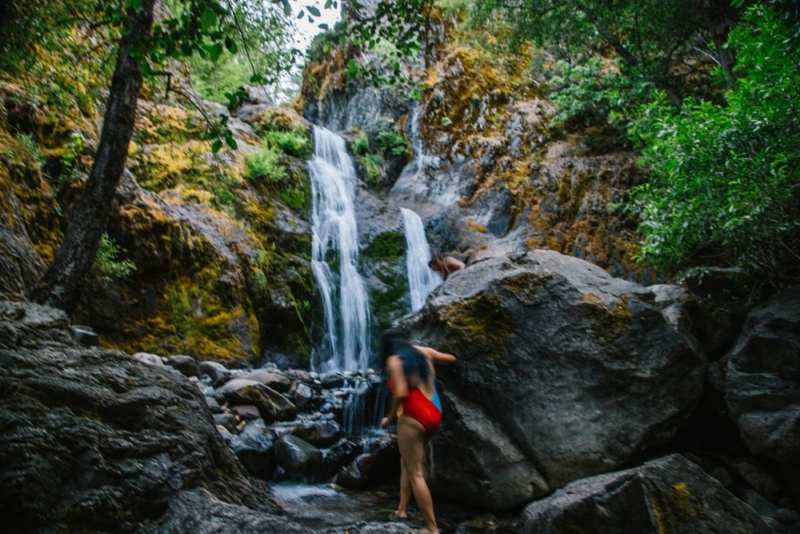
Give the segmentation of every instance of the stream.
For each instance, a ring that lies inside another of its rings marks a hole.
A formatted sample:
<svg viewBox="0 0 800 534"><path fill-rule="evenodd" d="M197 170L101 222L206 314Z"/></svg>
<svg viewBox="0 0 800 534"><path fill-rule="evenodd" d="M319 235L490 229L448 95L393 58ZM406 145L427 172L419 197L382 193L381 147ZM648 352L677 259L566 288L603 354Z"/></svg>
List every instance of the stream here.
<svg viewBox="0 0 800 534"><path fill-rule="evenodd" d="M295 482L279 482L271 484L276 501L293 520L313 530L335 529L361 522L391 522L398 521L394 517L398 496L398 487L386 485L364 491L352 491L329 484L306 484ZM441 533L477 534L496 533L507 521L491 512L434 497L434 504ZM413 529L420 529L423 525L422 519L412 500L409 510L408 525Z"/></svg>

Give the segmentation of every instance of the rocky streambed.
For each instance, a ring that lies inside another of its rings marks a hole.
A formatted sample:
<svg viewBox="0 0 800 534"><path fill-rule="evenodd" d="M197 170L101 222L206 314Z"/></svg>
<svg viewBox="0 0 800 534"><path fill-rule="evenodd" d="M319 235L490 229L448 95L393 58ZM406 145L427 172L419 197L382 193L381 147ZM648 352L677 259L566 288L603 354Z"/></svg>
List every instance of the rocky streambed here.
<svg viewBox="0 0 800 534"><path fill-rule="evenodd" d="M712 329L684 289L669 285L646 288L615 279L582 261L542 252L483 261L454 274L434 292L423 310L403 320L420 342L458 354L457 365L441 369L439 387L447 416L427 452L431 485L444 532L633 532L797 532L798 333L800 296L797 290L782 292L751 314L727 350L711 350ZM167 357L81 346L76 330L62 311L22 302L0 301L0 522L8 532L75 532L220 533L279 532L408 532L418 524L392 521L399 463L392 433L374 429L385 403L385 387L376 372L315 374L299 369L234 369L182 355Z"/></svg>

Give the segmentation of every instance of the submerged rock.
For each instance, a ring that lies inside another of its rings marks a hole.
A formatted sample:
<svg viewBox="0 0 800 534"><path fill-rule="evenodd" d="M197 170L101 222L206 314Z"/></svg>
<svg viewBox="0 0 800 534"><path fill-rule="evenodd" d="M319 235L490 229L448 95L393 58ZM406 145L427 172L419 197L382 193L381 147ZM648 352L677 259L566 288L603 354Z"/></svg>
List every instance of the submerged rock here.
<svg viewBox="0 0 800 534"><path fill-rule="evenodd" d="M321 451L317 448L301 439L291 434L287 434L278 439L275 444L275 448L278 464L290 475L298 475L306 477L312 477L316 474L322 462L323 456Z"/></svg>

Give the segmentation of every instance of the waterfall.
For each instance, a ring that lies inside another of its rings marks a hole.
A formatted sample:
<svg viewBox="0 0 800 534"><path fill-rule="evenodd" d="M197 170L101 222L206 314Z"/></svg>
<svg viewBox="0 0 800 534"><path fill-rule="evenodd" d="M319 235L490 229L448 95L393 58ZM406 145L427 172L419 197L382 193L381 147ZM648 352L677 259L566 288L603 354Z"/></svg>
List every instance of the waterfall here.
<svg viewBox="0 0 800 534"><path fill-rule="evenodd" d="M417 213L405 208L401 208L404 229L407 246L406 260L412 312L421 309L429 295L443 280L428 266L431 256L431 252L426 238L422 221Z"/></svg>
<svg viewBox="0 0 800 534"><path fill-rule="evenodd" d="M315 369L320 372L335 371L354 371L366 369L369 362L368 333L369 315L368 300L365 285L357 270L358 262L358 239L353 200L356 177L352 160L346 152L344 139L324 128L314 126L315 154L309 164L312 188L312 268L323 303L325 331L322 345L312 359Z"/></svg>

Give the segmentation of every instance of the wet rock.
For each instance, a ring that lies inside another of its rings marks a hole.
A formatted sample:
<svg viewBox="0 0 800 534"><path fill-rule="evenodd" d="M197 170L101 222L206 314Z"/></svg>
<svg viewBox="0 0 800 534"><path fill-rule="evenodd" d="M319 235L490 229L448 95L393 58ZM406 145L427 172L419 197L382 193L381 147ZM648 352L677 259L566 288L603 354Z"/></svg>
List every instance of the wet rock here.
<svg viewBox="0 0 800 534"><path fill-rule="evenodd" d="M198 368L198 372L201 374L207 375L211 380L213 387L219 387L223 385L232 378L232 374L225 366L220 363L211 361L204 361L199 363Z"/></svg>
<svg viewBox="0 0 800 534"><path fill-rule="evenodd" d="M153 354L142 352L137 352L131 356L136 360L144 364L148 365L161 367L164 366L164 359L160 356Z"/></svg>
<svg viewBox="0 0 800 534"><path fill-rule="evenodd" d="M276 466L276 457L274 445L275 439L274 433L264 426L263 421L255 420L246 425L240 434L231 440L230 446L246 470L254 476L265 479L271 476Z"/></svg>
<svg viewBox="0 0 800 534"><path fill-rule="evenodd" d="M297 413L297 407L285 397L273 389L252 380L240 379L233 379L215 391L215 398L220 402L226 402L231 405L253 405L257 407L262 418L267 421L283 421L293 419Z"/></svg>
<svg viewBox="0 0 800 534"><path fill-rule="evenodd" d="M220 414L216 414L212 417L215 425L221 426L227 430L232 433L236 431L237 423L236 416L230 413L224 413Z"/></svg>
<svg viewBox="0 0 800 534"><path fill-rule="evenodd" d="M348 437L346 437L339 440L328 449L324 455L321 472L324 479L334 475L339 468L352 462L362 451L361 443L356 441Z"/></svg>
<svg viewBox="0 0 800 534"><path fill-rule="evenodd" d="M345 532L352 534L408 534L412 531L407 523L399 522L390 522L384 523L363 521L331 529L325 529L317 532L320 534L338 534Z"/></svg>
<svg viewBox="0 0 800 534"><path fill-rule="evenodd" d="M168 507L188 492L204 491L221 506L233 506L266 519L279 510L266 487L251 484L213 424L204 399L194 384L162 367L146 365L119 351L79 348L66 327L55 323L48 328L26 324L35 314L9 319L0 314L0 332L15 332L14 338L26 337L26 346L0 347L0 438L0 512L6 532L52 531L69 532L138 532L143 524L156 525ZM52 341L38 341L25 333L38 331ZM61 344L51 340L67 334L69 343ZM195 510L197 524L205 524L201 510ZM40 316L63 316L63 311Z"/></svg>
<svg viewBox="0 0 800 534"><path fill-rule="evenodd" d="M352 462L339 470L334 480L336 484L352 489L362 489L369 486L395 480L399 477L399 469L400 455L394 440L384 436L373 441L370 445L370 451L360 455Z"/></svg>
<svg viewBox="0 0 800 534"><path fill-rule="evenodd" d="M79 347L69 327L69 319L66 313L61 310L33 303L10 301L0 301L0 348L13 348L18 346L35 347L42 343L58 343L66 346Z"/></svg>
<svg viewBox="0 0 800 534"><path fill-rule="evenodd" d="M306 384L298 382L295 385L289 393L293 403L301 410L313 408L315 407L314 401L316 397L313 390Z"/></svg>
<svg viewBox="0 0 800 534"><path fill-rule="evenodd" d="M547 498L527 505L514 531L521 533L545 534L562 532L568 527L574 531L597 532L641 532L712 533L731 532L768 534L771 530L762 518L695 465L679 455L671 455L646 463L640 467L593 477L571 483Z"/></svg>
<svg viewBox="0 0 800 534"><path fill-rule="evenodd" d="M290 434L279 437L275 444L275 450L278 463L290 477L298 476L307 477L312 477L317 473L322 461L323 455L319 449L299 438Z"/></svg>
<svg viewBox="0 0 800 534"><path fill-rule="evenodd" d="M74 325L71 328L77 342L84 347L92 347L100 345L99 336L90 326Z"/></svg>
<svg viewBox="0 0 800 534"><path fill-rule="evenodd" d="M702 393L706 361L693 339L676 330L655 303L656 295L648 288L614 277L590 263L550 251L541 250L512 256L488 258L467 266L434 291L421 311L402 320L418 343L454 353L459 359L453 367L442 366L438 373L456 405L468 400L479 408L493 424L484 427L481 446L471 440L470 448L489 452L496 443L513 443L527 460L518 462L520 473L510 479L521 480L532 475L527 465L534 465L548 488L557 488L571 481L618 468L645 450L666 442L690 416ZM479 463L468 462L459 469L463 477L440 490L464 493L469 484L460 485L463 479L486 480L486 467L497 459L489 455ZM446 453L463 448L463 433L442 435L436 446ZM443 425L462 424L465 416L445 410ZM485 493L482 489L470 497L478 503Z"/></svg>
<svg viewBox="0 0 800 534"><path fill-rule="evenodd" d="M192 357L187 355L177 355L169 357L165 360L165 364L177 370L186 377L195 377L200 374L196 360Z"/></svg>
<svg viewBox="0 0 800 534"><path fill-rule="evenodd" d="M303 421L290 425L290 433L317 447L322 448L328 447L335 443L341 437L342 431L340 426L336 421L330 420L320 420L318 421Z"/></svg>
<svg viewBox="0 0 800 534"><path fill-rule="evenodd" d="M214 398L209 396L205 396L205 402L212 414L217 414L222 413L222 408L219 404Z"/></svg>
<svg viewBox="0 0 800 534"><path fill-rule="evenodd" d="M234 414L242 419L249 421L257 419L261 417L261 415L257 407L253 405L236 405L230 407L230 411Z"/></svg>
<svg viewBox="0 0 800 534"><path fill-rule="evenodd" d="M170 502L164 514L156 524L150 527L144 527L139 530L142 534L185 534L190 532L194 534L261 534L265 533L300 534L314 534L312 531L284 517L263 513L241 506L222 501L206 490L200 489L185 493Z"/></svg>
<svg viewBox="0 0 800 534"><path fill-rule="evenodd" d="M241 374L236 378L239 378L256 381L273 389L281 393L287 392L291 387L291 380L282 374L264 369L258 369Z"/></svg>
<svg viewBox="0 0 800 534"><path fill-rule="evenodd" d="M345 383L345 378L343 374L338 372L331 372L329 373L323 373L320 377L320 381L324 389L331 389L343 387Z"/></svg>
<svg viewBox="0 0 800 534"><path fill-rule="evenodd" d="M286 377L292 380L308 384L313 383L314 379L309 372L299 369L290 369L284 372Z"/></svg>
<svg viewBox="0 0 800 534"><path fill-rule="evenodd" d="M800 469L800 286L776 295L762 308L751 313L735 346L728 355L725 376L725 401L745 444L754 454L775 460L781 464L784 470L797 474ZM796 477L789 477L794 478L795 490L800 489L800 483Z"/></svg>

